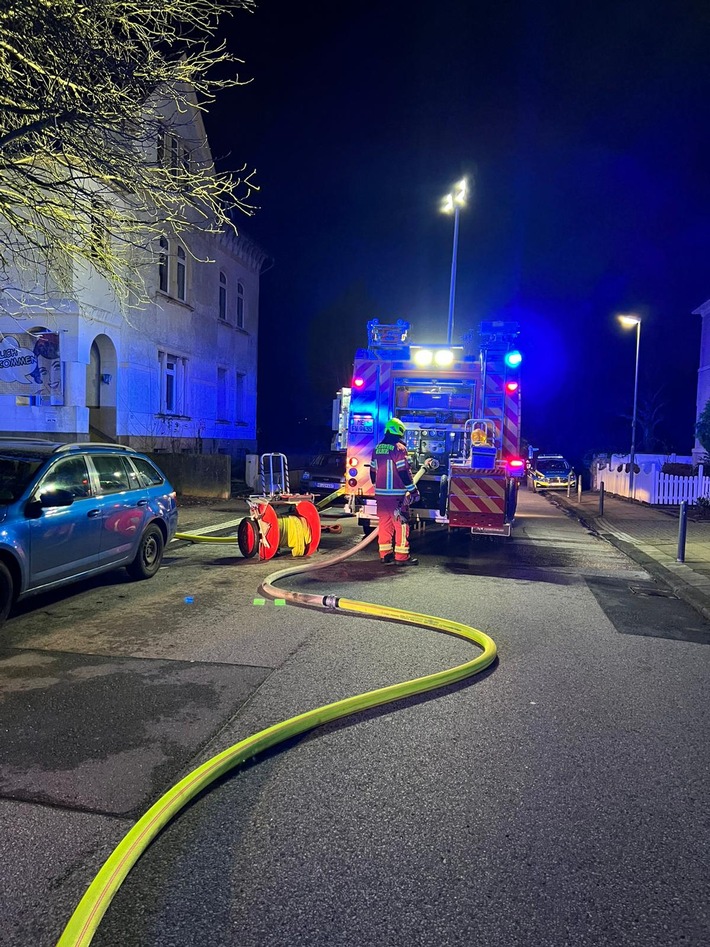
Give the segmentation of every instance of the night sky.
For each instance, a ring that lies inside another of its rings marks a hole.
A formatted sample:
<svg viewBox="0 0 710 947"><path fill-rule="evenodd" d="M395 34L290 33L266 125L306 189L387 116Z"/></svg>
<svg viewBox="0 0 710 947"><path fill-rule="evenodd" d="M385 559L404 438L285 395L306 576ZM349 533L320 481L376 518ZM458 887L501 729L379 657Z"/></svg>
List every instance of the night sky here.
<svg viewBox="0 0 710 947"><path fill-rule="evenodd" d="M274 258L261 283L259 391L259 450L309 450L328 431L333 393L350 381L354 348L365 345L367 320L410 320L412 342L446 341L453 221L438 211L440 199L463 174L469 175L475 192L460 221L454 341L486 319L519 320L523 355L523 437L543 450L563 453L578 464L589 451L629 451L636 335L617 326L614 314L633 311L642 316L638 412L661 404L656 449L688 453L692 447L701 318L690 313L710 296L708 241L710 222L710 6L702 0L488 0L342 2L263 0L254 14L240 13L229 24L229 48L244 61L239 73L253 82L222 94L206 118L207 131L219 168L256 167L260 210L241 227Z"/></svg>

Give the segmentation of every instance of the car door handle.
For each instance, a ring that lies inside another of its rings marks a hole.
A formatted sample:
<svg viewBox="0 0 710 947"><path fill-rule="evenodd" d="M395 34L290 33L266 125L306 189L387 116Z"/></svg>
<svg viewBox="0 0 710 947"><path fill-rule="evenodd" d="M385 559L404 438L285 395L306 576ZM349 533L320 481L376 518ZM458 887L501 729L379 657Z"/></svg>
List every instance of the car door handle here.
<svg viewBox="0 0 710 947"><path fill-rule="evenodd" d="M148 501L147 499L137 500L137 506L142 507L146 506L148 505Z"/></svg>
<svg viewBox="0 0 710 947"><path fill-rule="evenodd" d="M93 509L87 513L87 517L90 518L96 518L101 516L101 510L99 509Z"/></svg>

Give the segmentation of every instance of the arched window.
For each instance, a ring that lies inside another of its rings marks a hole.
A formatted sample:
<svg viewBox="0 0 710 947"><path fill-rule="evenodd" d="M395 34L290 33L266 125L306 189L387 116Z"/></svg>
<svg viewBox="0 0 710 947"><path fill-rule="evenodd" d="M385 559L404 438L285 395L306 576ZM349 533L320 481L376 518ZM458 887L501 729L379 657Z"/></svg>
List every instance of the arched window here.
<svg viewBox="0 0 710 947"><path fill-rule="evenodd" d="M176 254L176 295L179 300L185 301L186 297L186 253L184 248L178 244Z"/></svg>
<svg viewBox="0 0 710 947"><path fill-rule="evenodd" d="M236 323L239 328L244 328L244 303L245 299L244 292L244 285L240 280L237 284L237 298L236 305L237 303Z"/></svg>
<svg viewBox="0 0 710 947"><path fill-rule="evenodd" d="M168 270L169 262L169 247L168 240L163 236L161 236L159 242L158 268L159 282L159 290L167 294L169 284L168 280L169 274Z"/></svg>
<svg viewBox="0 0 710 947"><path fill-rule="evenodd" d="M219 276L219 319L222 321L227 321L227 279L224 272L220 271Z"/></svg>

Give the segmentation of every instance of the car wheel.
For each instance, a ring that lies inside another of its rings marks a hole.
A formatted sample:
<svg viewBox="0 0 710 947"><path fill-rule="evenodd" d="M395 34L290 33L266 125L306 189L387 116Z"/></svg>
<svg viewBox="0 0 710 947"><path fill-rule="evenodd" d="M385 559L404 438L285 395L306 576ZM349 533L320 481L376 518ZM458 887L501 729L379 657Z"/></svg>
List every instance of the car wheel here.
<svg viewBox="0 0 710 947"><path fill-rule="evenodd" d="M0 563L0 624L2 624L8 616L13 602L13 582L11 574L7 567L2 563Z"/></svg>
<svg viewBox="0 0 710 947"><path fill-rule="evenodd" d="M156 524L152 524L147 527L141 538L135 559L126 567L131 578L138 580L150 578L159 570L163 555L164 545L163 535L160 528Z"/></svg>

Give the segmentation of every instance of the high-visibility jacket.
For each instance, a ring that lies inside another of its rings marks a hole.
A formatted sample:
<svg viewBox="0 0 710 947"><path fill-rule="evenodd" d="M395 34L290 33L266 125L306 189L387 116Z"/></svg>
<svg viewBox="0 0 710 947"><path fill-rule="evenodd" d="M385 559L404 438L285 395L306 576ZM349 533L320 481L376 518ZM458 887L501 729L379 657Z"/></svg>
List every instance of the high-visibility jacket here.
<svg viewBox="0 0 710 947"><path fill-rule="evenodd" d="M402 497L416 490L408 462L406 445L400 441L394 444L383 441L376 446L372 456L370 469L371 477L375 484L375 492L377 496L389 496Z"/></svg>

